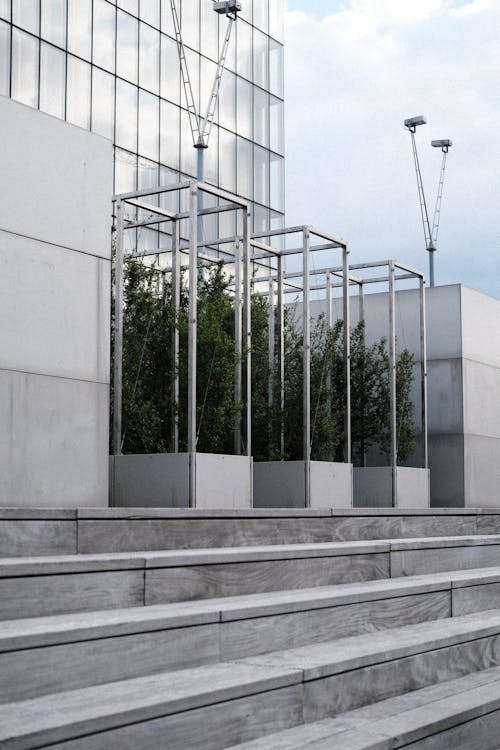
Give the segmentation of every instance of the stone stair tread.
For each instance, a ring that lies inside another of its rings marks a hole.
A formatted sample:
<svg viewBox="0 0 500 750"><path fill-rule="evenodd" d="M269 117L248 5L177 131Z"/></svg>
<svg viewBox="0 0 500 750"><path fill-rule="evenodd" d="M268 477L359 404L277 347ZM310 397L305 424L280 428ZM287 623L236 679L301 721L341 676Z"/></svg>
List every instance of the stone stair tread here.
<svg viewBox="0 0 500 750"><path fill-rule="evenodd" d="M284 687L319 678L428 651L500 633L500 609L478 615L447 619L340 639L336 641L272 653L262 657L254 657L107 683L102 685L55 693L32 699L0 705L0 746L21 749L61 741L90 732L95 732L171 714Z"/></svg>
<svg viewBox="0 0 500 750"><path fill-rule="evenodd" d="M500 581L500 567L440 573L318 587L313 587L163 604L15 619L0 621L0 653L12 650L45 646L144 632L160 629L175 628L269 616L398 597L447 590L453 586L462 587L469 585Z"/></svg>
<svg viewBox="0 0 500 750"><path fill-rule="evenodd" d="M423 688L344 713L336 717L300 725L227 748L227 750L317 750L330 750L334 747L350 750L393 750L488 713L500 709L500 666L477 672L445 682Z"/></svg>

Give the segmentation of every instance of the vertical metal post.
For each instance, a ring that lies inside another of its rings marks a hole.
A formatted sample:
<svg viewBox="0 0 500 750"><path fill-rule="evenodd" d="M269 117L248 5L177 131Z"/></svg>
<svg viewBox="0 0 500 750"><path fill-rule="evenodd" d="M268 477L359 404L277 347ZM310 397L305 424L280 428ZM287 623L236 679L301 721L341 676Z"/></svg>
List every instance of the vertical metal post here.
<svg viewBox="0 0 500 750"><path fill-rule="evenodd" d="M172 417L172 430L171 439L173 452L179 452L179 405L180 401L179 372L179 325L181 273L180 272L180 253L179 249L180 241L180 230L179 221L174 219L172 229L172 300L175 312L175 320L172 333L172 394L174 403Z"/></svg>
<svg viewBox="0 0 500 750"><path fill-rule="evenodd" d="M349 251L346 244L343 248L343 281L342 285L343 291L343 331L344 361L345 395L345 437L344 462L351 463L351 378L350 373L351 369L350 354L350 310L349 287L349 272L348 257Z"/></svg>
<svg viewBox="0 0 500 750"><path fill-rule="evenodd" d="M234 445L234 451L236 455L240 455L242 446L241 439L242 411L241 413L242 393L242 319L241 296L241 271L242 249L242 244L239 240L235 245L235 361L234 384L234 400L237 408L235 420Z"/></svg>
<svg viewBox="0 0 500 750"><path fill-rule="evenodd" d="M358 290L359 318L359 322L364 321L365 317L364 306L364 287L362 281L358 286Z"/></svg>
<svg viewBox="0 0 500 750"><path fill-rule="evenodd" d="M428 468L428 428L427 405L427 357L426 334L426 322L425 283L422 276L419 281L420 321L420 347L421 369L421 418L422 440L422 460L423 468Z"/></svg>
<svg viewBox="0 0 500 750"><path fill-rule="evenodd" d="M189 507L196 507L196 498L195 455L197 444L197 421L196 417L197 409L197 293L198 287L197 264L197 250L198 188L197 183L192 182L190 189L189 214L189 310L188 333L188 435L189 471Z"/></svg>
<svg viewBox="0 0 500 750"><path fill-rule="evenodd" d="M204 180L204 156L205 146L198 144L195 146L197 154L197 181L201 184ZM199 214L203 207L203 194L201 190L198 190L197 203L198 210L197 225L197 242L203 242L203 216ZM201 267L198 274L198 275L201 280L202 275Z"/></svg>
<svg viewBox="0 0 500 750"><path fill-rule="evenodd" d="M284 432L284 417L285 395L284 391L285 365L284 323L284 258L279 254L277 261L278 266L277 269L278 280L277 278L278 293L277 297L278 315L279 343L278 346L278 358L280 398L280 407L279 411L280 417L280 456L283 461L285 449Z"/></svg>
<svg viewBox="0 0 500 750"><path fill-rule="evenodd" d="M389 346L390 368L389 375L390 397L390 458L392 470L392 505L396 506L397 490L397 415L396 392L396 329L395 306L395 270L393 261L389 261Z"/></svg>
<svg viewBox="0 0 500 750"><path fill-rule="evenodd" d="M251 375L251 268L250 237L250 213L247 206L243 211L243 282L244 288L243 292L244 312L244 331L246 366L246 454L249 458L252 454L251 431L252 384Z"/></svg>
<svg viewBox="0 0 500 750"><path fill-rule="evenodd" d="M271 415L274 402L274 380L275 358L275 321L274 280L272 277L270 267L269 274L268 289L269 293L268 318L268 366L269 370L268 375L268 402L269 412ZM270 448L272 449L273 422L271 418L269 421L269 438Z"/></svg>
<svg viewBox="0 0 500 750"><path fill-rule="evenodd" d="M332 274L327 271L326 278L327 312L327 342L328 344L326 352L330 355L330 347L332 343L331 336L332 336L333 322L334 317L333 308ZM332 382L330 360L327 364L326 381L327 405L327 412L328 418L331 423L332 413L332 400L331 396L332 390ZM334 461L334 456L332 455L330 460Z"/></svg>
<svg viewBox="0 0 500 750"><path fill-rule="evenodd" d="M330 272L327 272L326 277L326 284L327 306L327 323L328 329L333 328L333 308L332 285L332 276Z"/></svg>
<svg viewBox="0 0 500 750"><path fill-rule="evenodd" d="M310 488L310 457L311 453L310 434L310 231L309 227L303 227L303 253L302 253L303 265L302 273L303 277L303 373L303 456L305 463L305 507L310 507L311 503Z"/></svg>
<svg viewBox="0 0 500 750"><path fill-rule="evenodd" d="M114 333L114 387L113 434L113 451L115 455L121 455L122 447L122 370L123 348L123 230L124 226L123 215L123 208L121 200L117 200L115 205L116 215L115 281L115 310Z"/></svg>
<svg viewBox="0 0 500 750"><path fill-rule="evenodd" d="M434 287L434 249L430 250L428 247L429 255L429 281L430 287Z"/></svg>

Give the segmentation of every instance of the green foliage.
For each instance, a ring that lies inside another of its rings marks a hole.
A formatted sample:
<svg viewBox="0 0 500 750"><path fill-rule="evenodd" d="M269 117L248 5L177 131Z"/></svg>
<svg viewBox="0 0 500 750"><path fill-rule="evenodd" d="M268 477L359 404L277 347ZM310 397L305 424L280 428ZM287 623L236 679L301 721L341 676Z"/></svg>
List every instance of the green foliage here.
<svg viewBox="0 0 500 750"><path fill-rule="evenodd" d="M176 312L168 280L139 261L129 260L125 265L123 371L123 453L159 453L173 450L171 434L174 415L178 417L180 450L187 448L188 302L186 289L182 287L180 308ZM222 262L206 271L198 289L197 336L197 451L217 453L234 453L235 425L246 403L235 403L235 309L228 276ZM269 310L266 298L254 296L251 305L252 342L252 454L256 460L277 459L299 459L303 457L303 368L302 331L290 309L285 310L283 410L281 406L281 386L278 367L269 364ZM322 314L311 325L311 459L343 461L345 440L346 392L344 361L343 325L340 320L331 329ZM353 463L363 466L367 451L372 447L388 457L390 449L389 397L389 377L390 367L385 338L367 346L363 322L351 331L351 422ZM398 462L404 462L415 449L414 408L410 398L413 375L414 357L407 349L399 354L396 371L397 403ZM176 325L179 331L179 404L173 398L174 363L172 356L172 336ZM279 331L276 326L274 361L278 362ZM245 379L245 359L243 355L243 383ZM283 447L280 440L282 424L284 436Z"/></svg>

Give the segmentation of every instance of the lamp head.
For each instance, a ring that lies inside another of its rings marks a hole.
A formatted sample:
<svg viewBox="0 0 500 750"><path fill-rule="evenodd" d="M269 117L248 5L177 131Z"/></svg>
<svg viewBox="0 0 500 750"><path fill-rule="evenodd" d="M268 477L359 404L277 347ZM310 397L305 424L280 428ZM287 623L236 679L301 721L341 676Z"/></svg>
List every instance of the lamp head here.
<svg viewBox="0 0 500 750"><path fill-rule="evenodd" d="M414 133L417 127L426 124L427 122L426 118L422 115L416 116L409 118L404 121L404 126L409 130Z"/></svg>

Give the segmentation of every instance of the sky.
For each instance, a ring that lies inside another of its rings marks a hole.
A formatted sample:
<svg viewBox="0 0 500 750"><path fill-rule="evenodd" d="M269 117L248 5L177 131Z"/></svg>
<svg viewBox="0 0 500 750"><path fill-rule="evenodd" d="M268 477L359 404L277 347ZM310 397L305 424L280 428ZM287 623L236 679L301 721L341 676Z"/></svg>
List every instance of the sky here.
<svg viewBox="0 0 500 750"><path fill-rule="evenodd" d="M427 124L417 129L416 135L427 202L432 217L436 198L442 157L441 150L430 147L430 140L448 138L454 143L448 155L435 263L435 284L463 283L500 299L500 0L286 0L285 46L286 225L311 224L349 242L351 263L393 258L428 273L428 259L421 220L410 136L402 122L410 116L425 115Z"/></svg>

